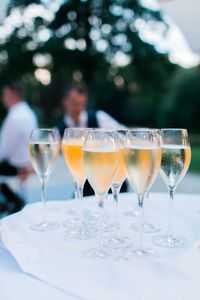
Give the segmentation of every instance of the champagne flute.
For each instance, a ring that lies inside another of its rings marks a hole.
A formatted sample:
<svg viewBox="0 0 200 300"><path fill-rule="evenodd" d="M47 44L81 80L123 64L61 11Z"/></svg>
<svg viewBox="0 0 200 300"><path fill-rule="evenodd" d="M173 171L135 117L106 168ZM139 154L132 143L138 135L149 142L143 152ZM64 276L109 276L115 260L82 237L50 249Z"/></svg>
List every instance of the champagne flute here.
<svg viewBox="0 0 200 300"><path fill-rule="evenodd" d="M161 230L160 226L158 224L152 223L149 220L150 215L149 214L146 207L145 206L143 210L144 218L143 229L143 233L145 233L150 234L155 233ZM132 228L133 230L138 232L140 229L140 224L136 223L135 222L132 226ZM157 135L160 140L160 129L152 129L150 130L154 130ZM146 194L146 203L150 204L149 203L149 196L150 192L148 191ZM144 129L145 131L145 128Z"/></svg>
<svg viewBox="0 0 200 300"><path fill-rule="evenodd" d="M119 195L122 185L126 178L126 170L124 162L124 146L126 134L126 130L117 130L119 145L120 143L119 159L119 163L116 174L115 174L111 188L113 195L113 200L115 206L114 213L115 211L114 224L114 229L115 233L110 236L105 242L105 245L110 248L118 249L126 247L131 244L131 239L127 237L117 233L120 227L119 223L118 212L118 201Z"/></svg>
<svg viewBox="0 0 200 300"><path fill-rule="evenodd" d="M140 218L140 232L139 230L140 240L139 245L135 247L130 247L125 254L126 258L130 258L133 256L141 257L152 256L157 256L157 252L153 249L145 247L143 244L143 206L144 198L146 194L150 189L157 176L160 167L161 159L161 153L159 140L158 136L155 131L150 129L142 130L138 130L127 130L127 137L124 152L125 150L125 163L127 172L127 176L138 197L138 203Z"/></svg>
<svg viewBox="0 0 200 300"><path fill-rule="evenodd" d="M86 252L86 257L91 258L96 258L103 259L109 256L109 252L105 248L103 244L103 234L104 202L106 198L119 164L119 152L120 148L117 139L117 134L112 130L100 130L96 130L88 131L85 138L83 150L84 154L84 164L87 178L94 191L96 196L98 200L99 214L99 244L97 247L90 249Z"/></svg>
<svg viewBox="0 0 200 300"><path fill-rule="evenodd" d="M135 218L139 217L139 212L137 202L134 202L134 206L131 210L124 213L125 216L128 217L137 217ZM138 127L136 128L130 128L130 130L144 130L149 129L144 127L138 128ZM138 231L137 229L136 231Z"/></svg>
<svg viewBox="0 0 200 300"><path fill-rule="evenodd" d="M47 221L47 210L46 203L47 199L46 192L46 185L49 178L54 168L59 155L60 146L59 145L59 137L56 131L52 129L42 129L38 128L33 130L30 137L29 148L29 153L32 164L41 181L42 185L42 191L43 213L43 220L38 224L34 224L30 226L31 229L37 231L47 231L56 229L58 227L58 223L49 221Z"/></svg>
<svg viewBox="0 0 200 300"><path fill-rule="evenodd" d="M165 235L158 235L153 238L153 242L157 245L161 247L168 248L179 248L187 246L187 241L183 238L174 234L172 222L172 208L174 200L174 194L177 186L186 174L190 164L191 158L191 152L190 145L188 139L188 134L186 129L161 129L161 141L162 159L161 164L160 173L168 188L169 194L169 199L168 222L168 229Z"/></svg>
<svg viewBox="0 0 200 300"><path fill-rule="evenodd" d="M94 228L87 226L89 225L86 221L84 210L83 190L86 179L85 170L83 162L83 148L84 136L86 129L84 128L69 128L65 130L62 142L62 150L65 161L72 176L74 180L75 186L75 199L79 201L80 205L79 213L76 217L75 221L80 221L79 224L73 224L73 226L70 226L70 220L65 220L63 224L67 229L64 235L71 238L84 239L82 240L93 238L95 234ZM71 214L71 211L68 213Z"/></svg>

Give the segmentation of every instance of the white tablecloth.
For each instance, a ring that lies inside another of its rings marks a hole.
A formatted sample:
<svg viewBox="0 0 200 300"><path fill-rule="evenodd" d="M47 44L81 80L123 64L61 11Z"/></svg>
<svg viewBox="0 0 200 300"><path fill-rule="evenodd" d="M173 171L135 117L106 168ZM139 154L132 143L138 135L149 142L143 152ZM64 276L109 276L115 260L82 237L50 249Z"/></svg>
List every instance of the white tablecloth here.
<svg viewBox="0 0 200 300"><path fill-rule="evenodd" d="M78 241L65 241L65 247L62 254L66 251L66 259L63 263L63 267L67 264L69 268L65 281L60 278L54 278L54 274L59 274L59 270L55 270L55 273L50 274L44 270L44 265L51 272L51 263L48 259L48 249L46 249L46 261L42 262L39 272L37 274L37 268L30 267L22 262L23 258L17 255L18 262L24 270L38 278L35 278L22 272L11 255L4 249L0 247L0 299L5 300L46 299L50 300L56 299L60 300L75 299L120 299L127 300L131 299L144 300L148 299L163 300L200 300L200 252L199 248L200 244L200 215L197 210L200 209L200 200L198 195L186 194L188 195L178 194L175 199L174 219L175 227L178 233L184 236L189 240L190 244L189 248L184 250L167 250L156 248L160 254L160 258L156 260L144 261L138 259L131 261L103 261L100 263L88 261L81 261L80 253L90 245L94 245L96 241L84 242ZM151 194L149 202L149 210L152 216L151 220L159 223L165 228L167 217L168 198L167 194ZM129 210L133 205L134 196L130 194L123 194L120 199L120 210L121 214L120 219L123 231L136 239L136 234L130 230L130 224L137 220L129 218L123 216L123 212ZM59 218L61 222L64 217L66 208L74 205L74 202L64 203L59 201L50 203L49 207L56 213L55 207L59 208L60 212ZM51 234L57 241L61 240L64 228L60 227L60 229ZM3 221L9 230L10 224L20 216L16 215L10 217ZM77 261L82 266L88 267L86 275L88 271L88 278L80 278L84 274L83 270L78 270ZM77 254L77 260L67 261L70 249L77 249L77 252L73 253L73 260ZM12 241L9 241L9 235L4 240L12 253L13 248ZM93 198L86 201L88 206L95 208L96 202ZM150 246L152 235L145 235L145 242ZM22 252L28 249L29 239L23 246ZM34 209L39 209L39 205L35 204ZM73 280L73 276L77 281L77 287ZM91 277L91 286L87 279ZM48 233L48 239L52 236ZM34 261L30 261L30 266L33 262Z"/></svg>
<svg viewBox="0 0 200 300"><path fill-rule="evenodd" d="M7 250L0 247L0 299L3 300L64 300L81 300L81 298L75 297L60 290L33 277L22 272L15 260Z"/></svg>

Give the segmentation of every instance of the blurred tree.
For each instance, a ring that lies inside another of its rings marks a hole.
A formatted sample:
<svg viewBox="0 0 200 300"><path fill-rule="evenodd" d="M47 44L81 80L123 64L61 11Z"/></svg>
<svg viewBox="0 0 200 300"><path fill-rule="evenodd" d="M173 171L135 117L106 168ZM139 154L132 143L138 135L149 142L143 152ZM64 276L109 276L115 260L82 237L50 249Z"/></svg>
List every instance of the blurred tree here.
<svg viewBox="0 0 200 300"><path fill-rule="evenodd" d="M157 31L161 34L165 34L167 26L162 19L161 13L146 7L138 0L80 0L48 1L12 0L8 12L8 16L2 25L0 31L4 30L4 36L0 38L0 82L2 86L9 79L21 78L29 86L29 93L28 97L32 103L42 108L44 118L49 124L52 119L52 114L59 115L58 105L63 87L73 80L78 82L83 81L87 83L91 92L91 99L90 106L105 109L121 121L132 124L155 126L157 109L162 98L167 92L169 84L169 78L171 78L176 66L170 63L167 54L158 53L154 46L146 42L143 36L144 32L150 30Z"/></svg>
<svg viewBox="0 0 200 300"><path fill-rule="evenodd" d="M182 69L178 74L171 87L171 93L168 98L164 100L160 108L160 111L158 115L159 119L159 123L161 127L169 126L172 127L178 127L187 128L193 132L200 132L200 124L199 120L200 112L200 67L183 71Z"/></svg>

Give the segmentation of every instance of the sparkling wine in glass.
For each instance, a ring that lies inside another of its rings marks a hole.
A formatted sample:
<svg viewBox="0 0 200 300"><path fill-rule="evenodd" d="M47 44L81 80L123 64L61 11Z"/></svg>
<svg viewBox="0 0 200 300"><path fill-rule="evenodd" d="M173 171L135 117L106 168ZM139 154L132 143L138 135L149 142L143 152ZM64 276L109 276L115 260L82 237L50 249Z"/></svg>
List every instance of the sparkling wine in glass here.
<svg viewBox="0 0 200 300"><path fill-rule="evenodd" d="M46 185L49 178L54 168L59 155L60 148L59 143L59 137L56 131L52 129L41 129L39 128L32 131L29 144L29 153L32 164L35 170L41 181L42 185L42 191L43 213L43 220L39 224L35 224L30 226L31 229L37 231L47 231L56 229L58 227L58 223L49 221L47 219L47 210L46 203L47 199L46 192Z"/></svg>
<svg viewBox="0 0 200 300"><path fill-rule="evenodd" d="M148 205L151 203L149 203L150 199L150 192L147 192L145 198L146 205L143 209L144 216L143 229L143 233L145 233L150 234L155 233L161 230L160 225L159 225L155 223L151 223L149 220L150 216L148 211L147 209L147 204ZM140 229L140 224L136 223L135 222L132 226L132 228L133 230L138 232ZM160 139L160 129L150 129L156 132L154 133L157 134L159 139ZM144 130L148 129L146 128L142 129Z"/></svg>
<svg viewBox="0 0 200 300"><path fill-rule="evenodd" d="M94 238L95 234L95 230L89 225L86 219L84 212L83 189L86 180L85 169L83 161L83 147L84 137L86 129L84 128L69 128L65 130L62 142L62 151L65 161L72 176L74 180L75 186L75 198L80 204L80 209L75 211L75 220L79 222L74 222L72 227L69 219L65 220L63 224L66 228L65 236L72 238L83 239L83 240L87 239ZM69 215L73 215L73 212L69 211ZM70 220L74 221L74 217Z"/></svg>
<svg viewBox="0 0 200 300"><path fill-rule="evenodd" d="M98 200L99 212L99 244L97 247L90 249L86 252L86 257L92 258L96 257L97 258L103 259L109 255L109 253L104 246L103 239L103 220L104 202L107 196L109 190L111 186L118 167L119 161L119 152L120 148L117 140L117 136L115 132L111 130L94 130L87 132L83 148L84 152L84 164L87 178L94 191L96 196Z"/></svg>
<svg viewBox="0 0 200 300"><path fill-rule="evenodd" d="M161 139L162 159L161 164L160 173L168 188L169 194L169 200L168 223L168 229L166 233L167 234L155 236L153 240L155 244L161 247L168 248L179 248L187 246L187 241L183 238L174 234L172 220L172 208L174 200L174 194L177 186L186 174L190 164L191 158L191 152L190 145L188 139L188 134L186 129L161 129Z"/></svg>
<svg viewBox="0 0 200 300"><path fill-rule="evenodd" d="M138 218L139 216L139 212L137 202L134 201L134 205L135 204L133 208L130 210L124 213L125 216L128 217L133 217ZM140 128L130 128L130 130L145 130L147 129L148 131L148 128L144 127ZM139 229L138 227L136 231L140 230Z"/></svg>
<svg viewBox="0 0 200 300"><path fill-rule="evenodd" d="M141 257L150 256L156 256L157 254L154 249L145 247L143 244L143 204L145 195L149 191L157 176L159 171L161 160L161 153L159 139L157 134L152 130L138 130L128 130L125 148L125 162L127 173L128 178L137 195L138 199L139 214L140 220L140 231L139 229L140 240L139 245L134 247L130 247L125 255L127 258L131 258L133 256Z"/></svg>

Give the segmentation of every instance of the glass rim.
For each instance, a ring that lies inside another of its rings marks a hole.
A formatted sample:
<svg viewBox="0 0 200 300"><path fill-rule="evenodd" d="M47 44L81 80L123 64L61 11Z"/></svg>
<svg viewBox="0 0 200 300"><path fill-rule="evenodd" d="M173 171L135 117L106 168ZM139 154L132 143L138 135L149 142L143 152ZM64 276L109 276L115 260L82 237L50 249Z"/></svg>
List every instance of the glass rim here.
<svg viewBox="0 0 200 300"><path fill-rule="evenodd" d="M90 128L86 129L85 133L87 134L88 133L92 133L90 134L95 133L117 133L117 130L115 129L99 128Z"/></svg>
<svg viewBox="0 0 200 300"><path fill-rule="evenodd" d="M56 129L54 128L34 128L36 129L32 129L30 133L30 140L34 134L41 132L52 133L52 134L57 136L58 134Z"/></svg>
<svg viewBox="0 0 200 300"><path fill-rule="evenodd" d="M68 127L70 128L65 128L64 132L67 131L74 130L78 130L76 131L81 130L86 130L89 128L85 127Z"/></svg>
<svg viewBox="0 0 200 300"><path fill-rule="evenodd" d="M123 133L121 132L126 133L127 131L127 129L116 129L115 131L118 133Z"/></svg>
<svg viewBox="0 0 200 300"><path fill-rule="evenodd" d="M38 131L56 131L56 129L54 128L36 128L31 130L33 131L31 132Z"/></svg>
<svg viewBox="0 0 200 300"><path fill-rule="evenodd" d="M73 130L80 131L78 130L93 131L116 131L116 129L109 128L105 128L91 127L92 128L88 127L68 127L70 128L65 128L64 132L67 131Z"/></svg>
<svg viewBox="0 0 200 300"><path fill-rule="evenodd" d="M128 131L146 131L151 129L152 128L144 127L132 127L125 129Z"/></svg>
<svg viewBox="0 0 200 300"><path fill-rule="evenodd" d="M137 128L133 129L128 129L125 131L130 132L151 132L160 131L160 129L150 128Z"/></svg>
<svg viewBox="0 0 200 300"><path fill-rule="evenodd" d="M102 136L108 136L109 138L116 139L116 144L114 148L115 150L118 149L119 151L120 147L117 137L118 138L117 132L116 129L110 129L100 128L96 128L98 129L94 129L86 131L86 133L84 137L83 150L84 150L88 148L87 144L87 140L91 138L98 139L99 133ZM102 148L100 147L93 147L96 148ZM102 142L103 144L103 141Z"/></svg>
<svg viewBox="0 0 200 300"><path fill-rule="evenodd" d="M33 142L33 141L36 137L37 134L41 134L43 133L50 134L55 138L58 140L54 142L59 143L60 141L59 135L56 129L54 128L34 128L36 129L32 129L30 133L29 139L29 143Z"/></svg>
<svg viewBox="0 0 200 300"><path fill-rule="evenodd" d="M90 128L84 127L68 127L70 128L65 128L64 133L65 135L65 132L72 131L83 131L88 129Z"/></svg>
<svg viewBox="0 0 200 300"><path fill-rule="evenodd" d="M162 128L159 130L164 131L187 131L185 132L189 131L185 128Z"/></svg>
<svg viewBox="0 0 200 300"><path fill-rule="evenodd" d="M112 128L88 128L88 130L97 131L115 131L118 129Z"/></svg>

